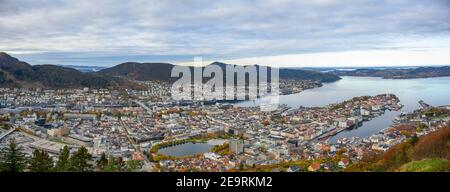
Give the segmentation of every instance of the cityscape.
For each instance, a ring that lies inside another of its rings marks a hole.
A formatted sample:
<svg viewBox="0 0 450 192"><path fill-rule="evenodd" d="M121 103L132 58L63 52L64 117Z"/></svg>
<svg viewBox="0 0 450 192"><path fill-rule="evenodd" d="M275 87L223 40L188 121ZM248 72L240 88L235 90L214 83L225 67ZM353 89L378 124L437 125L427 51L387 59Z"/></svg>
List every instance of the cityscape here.
<svg viewBox="0 0 450 192"><path fill-rule="evenodd" d="M450 5L445 1L416 2L387 1L381 4L351 2L356 8L350 8L339 1L278 1L245 3L232 1L228 4L196 1L170 5L166 3L131 1L126 8L116 2L98 4L82 1L28 3L29 13L18 2L6 0L0 6L0 48L0 172L309 172L450 172L450 66L449 27ZM185 93L181 98L175 97L180 92ZM136 11L124 11L132 6ZM180 14L189 10L191 14Z"/></svg>
<svg viewBox="0 0 450 192"><path fill-rule="evenodd" d="M99 89L86 87L77 89L5 88L0 89L1 96L0 100L2 116L1 146L6 149L13 142L21 149L25 157L37 158L35 153L42 152L51 164L43 170L56 171L65 149L73 156L84 149L86 154L85 165L78 168L68 166L66 171L166 171L184 172L189 171L214 172L241 171L350 171L369 154L385 152L403 142L433 133L447 130L450 116L450 106L446 105L433 107L423 101L417 101L421 106L409 113L402 112L392 121L392 125L365 137L343 137L331 143L330 138L342 132L356 129L389 111L401 111L403 107L401 100L395 94L382 94L370 96L361 96L319 107L302 107L294 108L281 103L275 110L267 110L267 105L244 107L229 102L179 101L173 100L170 95L170 83L157 81L134 82L146 88L140 90L130 89ZM306 80L281 81L282 87L290 89L297 93L322 86L321 82ZM32 170L31 166L22 170Z"/></svg>

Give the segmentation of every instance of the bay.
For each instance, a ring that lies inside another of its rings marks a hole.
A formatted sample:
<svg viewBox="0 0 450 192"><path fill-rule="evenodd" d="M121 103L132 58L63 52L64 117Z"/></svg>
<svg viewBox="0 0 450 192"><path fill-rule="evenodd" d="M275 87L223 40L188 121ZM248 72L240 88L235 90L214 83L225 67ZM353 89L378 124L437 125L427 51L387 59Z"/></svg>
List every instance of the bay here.
<svg viewBox="0 0 450 192"><path fill-rule="evenodd" d="M423 100L427 103L434 106L446 105L450 105L450 77L423 78L413 79L386 79L375 77L354 77L344 76L341 80L331 83L325 83L322 87L313 89L306 90L296 94L284 95L279 96L278 100L280 104L285 104L293 108L298 108L299 106L312 107L319 107L334 103L338 103L358 96L370 95L371 96L387 93L391 93L396 95L400 98L400 103L404 105L402 111L407 112L411 112L416 109L420 108L418 101ZM386 111L386 113L365 123L359 128L342 132L331 138L329 142L333 142L342 137L350 137L354 136L361 137L367 137L383 129L389 127L392 123L392 121L401 111ZM237 105L244 107L256 106L268 103L268 98L263 98L253 101L243 101ZM270 97L273 99L277 97Z"/></svg>

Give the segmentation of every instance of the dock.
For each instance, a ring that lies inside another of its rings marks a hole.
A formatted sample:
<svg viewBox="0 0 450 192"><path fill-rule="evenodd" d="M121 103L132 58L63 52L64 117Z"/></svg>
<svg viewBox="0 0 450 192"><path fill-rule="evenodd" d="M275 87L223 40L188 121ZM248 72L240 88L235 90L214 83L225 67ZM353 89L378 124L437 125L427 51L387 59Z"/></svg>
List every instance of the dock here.
<svg viewBox="0 0 450 192"><path fill-rule="evenodd" d="M420 100L418 101L422 108L425 109L431 108L432 106L426 103L422 100Z"/></svg>

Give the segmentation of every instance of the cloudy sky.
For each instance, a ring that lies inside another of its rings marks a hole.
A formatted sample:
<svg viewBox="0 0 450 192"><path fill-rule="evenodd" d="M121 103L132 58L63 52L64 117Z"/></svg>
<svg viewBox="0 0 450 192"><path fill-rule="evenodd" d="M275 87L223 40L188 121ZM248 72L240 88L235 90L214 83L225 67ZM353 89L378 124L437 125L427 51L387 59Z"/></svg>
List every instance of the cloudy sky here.
<svg viewBox="0 0 450 192"><path fill-rule="evenodd" d="M398 65L450 65L450 1L446 0L301 0L254 0L250 1L172 0L129 0L0 0L0 49L32 64L63 64L111 66L126 61L188 63L196 56L202 56L205 61L221 61L246 64L267 64L294 67L317 66L375 66Z"/></svg>

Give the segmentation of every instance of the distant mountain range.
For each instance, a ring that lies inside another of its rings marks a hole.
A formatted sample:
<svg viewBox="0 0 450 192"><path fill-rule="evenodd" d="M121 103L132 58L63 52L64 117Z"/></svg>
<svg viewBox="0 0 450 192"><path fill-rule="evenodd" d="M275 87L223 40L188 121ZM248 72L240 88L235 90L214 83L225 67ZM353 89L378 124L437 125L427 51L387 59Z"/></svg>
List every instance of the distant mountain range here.
<svg viewBox="0 0 450 192"><path fill-rule="evenodd" d="M0 87L31 87L54 88L74 88L81 87L104 88L111 86L135 86L130 80L147 81L152 80L171 81L176 79L170 77L172 69L175 65L167 63L140 63L130 62L124 63L108 68L81 68L72 66L50 65L31 65L0 51ZM309 70L280 68L280 79L315 80L323 82L332 82L341 79L337 75L329 73L325 73ZM218 65L224 70L228 64L215 62L211 65Z"/></svg>
<svg viewBox="0 0 450 192"><path fill-rule="evenodd" d="M162 81L172 81L177 79L170 77L172 69L175 65L168 63L145 63L127 62L109 68L103 67L69 66L53 65L31 65L11 56L4 52L0 52L0 87L31 87L54 88L78 88L82 87L103 88L114 86L131 87L138 87L132 80L143 81L157 80ZM443 66L439 67L423 67L401 68L361 68L349 70L327 69L327 72L310 69L288 68L280 68L279 79L312 80L316 80L322 82L333 82L339 80L341 76L364 76L388 78L394 79L450 76L450 66ZM226 77L226 68L229 64L218 62L214 62L209 65L217 65L222 68ZM261 66L255 65L257 68Z"/></svg>
<svg viewBox="0 0 450 192"><path fill-rule="evenodd" d="M71 68L75 69L82 72L97 72L103 69L107 68L108 67L98 66L92 66L76 65L59 65L59 66Z"/></svg>
<svg viewBox="0 0 450 192"><path fill-rule="evenodd" d="M446 76L450 76L450 66L443 66L439 67L427 67L405 68L393 68L377 69L367 68L351 70L335 70L331 73L341 76L361 76L376 77L380 77L388 79L403 79L418 78L437 77Z"/></svg>

